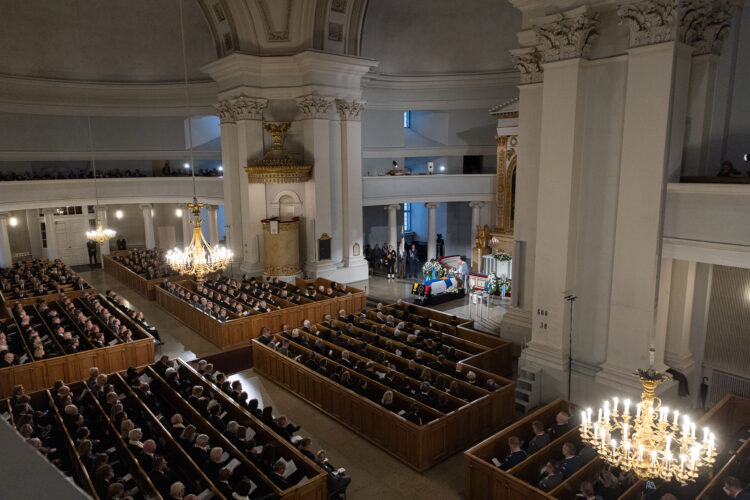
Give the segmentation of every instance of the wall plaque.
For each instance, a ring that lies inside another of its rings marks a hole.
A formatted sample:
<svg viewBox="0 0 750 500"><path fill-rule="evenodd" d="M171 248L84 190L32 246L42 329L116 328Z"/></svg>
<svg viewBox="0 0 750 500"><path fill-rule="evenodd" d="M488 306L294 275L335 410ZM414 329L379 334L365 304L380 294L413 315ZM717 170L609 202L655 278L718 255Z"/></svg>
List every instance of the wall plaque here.
<svg viewBox="0 0 750 500"><path fill-rule="evenodd" d="M331 237L324 232L318 240L318 261L327 260L331 260L332 256L331 245Z"/></svg>

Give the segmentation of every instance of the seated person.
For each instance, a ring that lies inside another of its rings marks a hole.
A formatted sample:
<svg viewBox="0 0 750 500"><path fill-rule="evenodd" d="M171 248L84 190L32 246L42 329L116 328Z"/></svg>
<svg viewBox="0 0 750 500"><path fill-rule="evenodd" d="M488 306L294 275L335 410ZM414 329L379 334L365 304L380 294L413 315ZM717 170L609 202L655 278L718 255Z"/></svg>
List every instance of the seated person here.
<svg viewBox="0 0 750 500"><path fill-rule="evenodd" d="M570 415L565 411L559 411L556 416L556 423L548 430L550 441L554 440L560 437L570 430L573 426L569 423Z"/></svg>
<svg viewBox="0 0 750 500"><path fill-rule="evenodd" d="M602 500L601 496L595 494L593 484L589 481L583 481L580 485L580 494L576 497L581 498L587 500Z"/></svg>
<svg viewBox="0 0 750 500"><path fill-rule="evenodd" d="M744 490L743 490L741 481L737 478L733 476L727 476L724 480L723 490L726 494L728 498L742 500L750 500L750 493Z"/></svg>
<svg viewBox="0 0 750 500"><path fill-rule="evenodd" d="M527 454L521 447L520 439L516 436L512 436L508 438L508 444L511 452L504 459L500 468L505 471L507 471L527 458Z"/></svg>
<svg viewBox="0 0 750 500"><path fill-rule="evenodd" d="M564 458L560 465L560 471L565 480L581 468L581 460L576 454L576 449L574 443L567 442L562 445L562 453Z"/></svg>
<svg viewBox="0 0 750 500"><path fill-rule="evenodd" d="M551 458L546 462L544 473L536 486L543 491L547 492L553 489L561 483L563 480L558 460Z"/></svg>
<svg viewBox="0 0 750 500"><path fill-rule="evenodd" d="M530 455L534 453L545 446L550 443L550 436L545 432L543 423L539 420L532 421L532 429L534 433L534 436L529 442L527 450Z"/></svg>

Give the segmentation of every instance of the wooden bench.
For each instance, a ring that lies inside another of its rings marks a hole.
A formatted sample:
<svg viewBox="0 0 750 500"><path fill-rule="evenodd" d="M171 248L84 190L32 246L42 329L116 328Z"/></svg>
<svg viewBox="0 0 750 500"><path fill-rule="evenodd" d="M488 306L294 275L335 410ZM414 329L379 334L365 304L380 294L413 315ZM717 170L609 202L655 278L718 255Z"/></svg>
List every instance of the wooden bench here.
<svg viewBox="0 0 750 500"><path fill-rule="evenodd" d="M512 420L515 385L511 380L499 379L501 387L446 415L421 404L420 412L431 420L421 425L416 425L319 373L255 340L252 346L254 369L292 392L418 471L424 471ZM376 389L374 397L379 397L388 388L368 378L368 383ZM394 403L399 405L412 401L394 390ZM350 369L351 377L356 378L357 373Z"/></svg>
<svg viewBox="0 0 750 500"><path fill-rule="evenodd" d="M129 251L120 251L102 257L103 270L117 279L141 295L150 300L155 300L155 289L163 280L176 281L184 280L186 278L176 274L168 277L149 280L143 275L138 274L125 266L114 260L113 255L129 254Z"/></svg>
<svg viewBox="0 0 750 500"><path fill-rule="evenodd" d="M352 313L360 309L346 309L347 303L355 304L349 307L357 307L360 301L364 303L364 293L354 298L350 296L340 297L323 301L292 306L264 313L257 313L241 318L231 319L225 322L220 322L205 314L161 287L155 287L156 302L192 329L223 350L231 349L245 345L250 341L258 336L263 327L268 327L273 331L280 331L283 324L298 325L306 319L322 318L325 314L332 314L342 308ZM195 283L191 281L176 282L190 291L195 289Z"/></svg>
<svg viewBox="0 0 750 500"><path fill-rule="evenodd" d="M123 314L122 320L127 322L134 334L134 342L120 342L100 348L95 348L47 359L32 361L19 365L0 369L0 398L8 397L15 385L22 384L28 392L34 392L51 387L57 379L72 382L84 380L89 376L89 369L94 365L104 372L112 372L124 370L131 366L140 366L154 362L154 338ZM31 354L26 347L30 360ZM100 300L107 300L100 295Z"/></svg>
<svg viewBox="0 0 750 500"><path fill-rule="evenodd" d="M288 462L292 460L308 479L304 484L299 483L284 491L282 498L289 500L323 500L327 498L327 472L323 471L316 463L304 455L294 446L264 424L257 418L225 394L221 389L209 382L185 362L177 357L178 372L182 380L189 380L193 386L199 385L204 388L204 395L210 394L212 398L218 401L227 413L227 419L236 421L240 425L253 430L255 434L254 439L259 443L275 445L278 456Z"/></svg>

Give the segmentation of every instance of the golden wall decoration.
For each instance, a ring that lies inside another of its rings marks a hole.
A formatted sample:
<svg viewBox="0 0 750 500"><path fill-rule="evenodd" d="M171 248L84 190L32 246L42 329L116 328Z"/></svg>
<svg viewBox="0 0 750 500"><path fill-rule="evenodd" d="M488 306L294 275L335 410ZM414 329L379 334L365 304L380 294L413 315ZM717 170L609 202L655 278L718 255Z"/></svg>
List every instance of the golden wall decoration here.
<svg viewBox="0 0 750 500"><path fill-rule="evenodd" d="M267 151L260 162L245 167L249 183L260 183L264 184L277 183L292 183L305 182L311 178L312 166L304 165L289 154L283 147L284 138L291 125L290 121L279 123L264 123L264 129L273 135L273 144L271 150Z"/></svg>
<svg viewBox="0 0 750 500"><path fill-rule="evenodd" d="M290 221L281 221L277 219L269 219L262 221L263 226L264 260L264 276L291 276L301 273L299 262L300 258L299 245L299 220L296 218ZM272 233L270 225L275 222L279 225L277 233Z"/></svg>
<svg viewBox="0 0 750 500"><path fill-rule="evenodd" d="M497 178L496 201L496 211L495 232L504 234L513 232L514 216L514 190L513 179L517 163L517 150L518 138L515 134L511 136L500 136L496 137L497 145Z"/></svg>

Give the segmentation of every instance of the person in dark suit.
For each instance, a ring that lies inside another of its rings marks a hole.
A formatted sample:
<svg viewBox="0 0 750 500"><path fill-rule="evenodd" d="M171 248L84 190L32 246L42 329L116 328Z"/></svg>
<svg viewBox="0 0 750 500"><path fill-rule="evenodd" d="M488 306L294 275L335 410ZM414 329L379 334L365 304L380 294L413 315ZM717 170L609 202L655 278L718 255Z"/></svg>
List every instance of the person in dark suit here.
<svg viewBox="0 0 750 500"><path fill-rule="evenodd" d="M165 458L159 455L155 455L152 468L148 475L152 482L159 492L164 498L168 498L169 491L172 484L174 482L167 465L167 462Z"/></svg>
<svg viewBox="0 0 750 500"><path fill-rule="evenodd" d="M155 462L156 443L151 439L144 441L141 453L137 457L139 464L144 471L151 471Z"/></svg>
<svg viewBox="0 0 750 500"><path fill-rule="evenodd" d="M86 244L90 264L97 264L97 244L94 240L89 240Z"/></svg>
<svg viewBox="0 0 750 500"><path fill-rule="evenodd" d="M562 482L563 478L560 472L560 466L557 460L550 458L547 463L545 468L545 472L536 486L543 491L547 492L552 490Z"/></svg>
<svg viewBox="0 0 750 500"><path fill-rule="evenodd" d="M413 243L410 248L407 252L408 274L407 278L412 277L417 278L417 273L418 255L415 243Z"/></svg>
<svg viewBox="0 0 750 500"><path fill-rule="evenodd" d="M311 446L312 442L310 438L304 438L298 443L298 448L301 453L308 458L313 461L315 461L315 456L311 450Z"/></svg>
<svg viewBox="0 0 750 500"><path fill-rule="evenodd" d="M219 477L219 471L223 468L224 464L221 460L221 458L224 452L222 448L217 446L210 449L209 458L204 464L203 470L204 470L208 478L215 482Z"/></svg>
<svg viewBox="0 0 750 500"><path fill-rule="evenodd" d="M570 430L572 426L569 422L570 416L567 412L561 411L556 414L556 422L549 430L549 436L551 441L552 441L562 436Z"/></svg>
<svg viewBox="0 0 750 500"><path fill-rule="evenodd" d="M544 428L544 424L538 420L532 421L532 428L535 435L529 442L527 449L528 453L532 454L547 445L550 441L549 435L545 432Z"/></svg>
<svg viewBox="0 0 750 500"><path fill-rule="evenodd" d="M512 436L508 438L508 444L511 452L505 457L501 465L501 469L507 471L527 458L527 454L521 447L520 439L516 436Z"/></svg>
<svg viewBox="0 0 750 500"><path fill-rule="evenodd" d="M743 490L741 481L737 478L733 476L727 476L724 480L724 485L723 489L726 494L728 498L732 499L745 500L750 500L750 492L748 492Z"/></svg>
<svg viewBox="0 0 750 500"><path fill-rule="evenodd" d="M229 481L232 475L230 470L224 466L219 472L218 481L213 482L223 495L228 499L232 499L234 490L231 486Z"/></svg>
<svg viewBox="0 0 750 500"><path fill-rule="evenodd" d="M560 465L560 472L565 480L581 468L581 460L576 454L576 449L574 444L569 442L563 443L562 452L564 458Z"/></svg>
<svg viewBox="0 0 750 500"><path fill-rule="evenodd" d="M284 474L286 470L286 466L284 462L278 461L274 464L273 471L269 475L269 479L275 484L282 490L287 490L290 486L289 482L284 478Z"/></svg>

